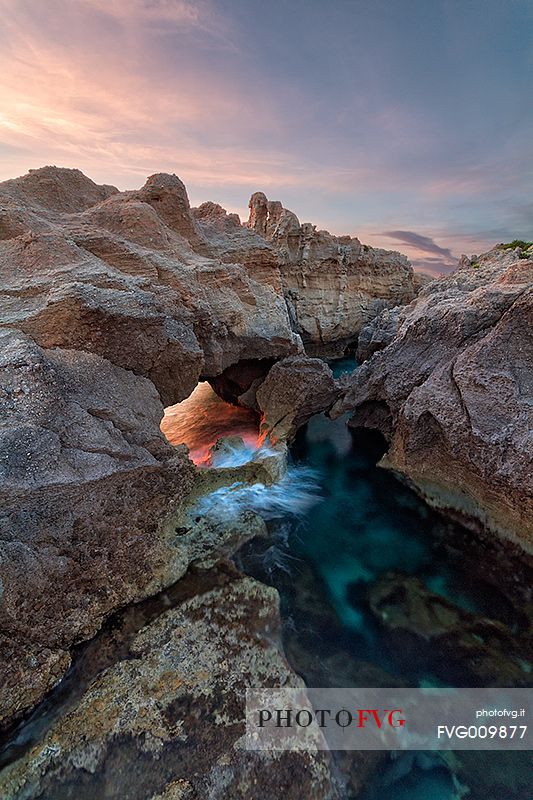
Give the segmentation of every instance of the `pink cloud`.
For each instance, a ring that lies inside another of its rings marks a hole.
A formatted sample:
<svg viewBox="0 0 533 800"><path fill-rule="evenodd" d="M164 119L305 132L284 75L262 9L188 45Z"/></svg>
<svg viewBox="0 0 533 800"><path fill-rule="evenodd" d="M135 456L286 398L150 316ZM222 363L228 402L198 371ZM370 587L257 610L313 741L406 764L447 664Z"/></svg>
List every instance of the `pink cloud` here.
<svg viewBox="0 0 533 800"><path fill-rule="evenodd" d="M46 8L65 13L65 31L40 27L41 20L32 18L31 5L17 0L0 0L5 21L0 59L0 143L7 154L0 156L0 178L5 178L50 161L114 175L129 183L151 172L163 169L182 170L210 179L243 182L250 179L250 171L262 164L259 178L272 168L281 175L287 170L277 154L213 143L208 136L215 127L227 140L238 125L251 136L276 120L266 101L263 114L243 103L242 91L208 69L183 68L179 71L165 69L164 57L147 34L146 23L171 24L178 29L191 29L220 41L228 31L204 3L164 2L83 0L75 6L86 14L74 21L68 16L73 4L52 0ZM109 30L109 18L119 22L118 29Z"/></svg>
<svg viewBox="0 0 533 800"><path fill-rule="evenodd" d="M176 172L187 182L205 187L229 185L241 186L246 194L256 189L287 188L339 193L353 191L354 186L390 187L401 179L367 157L340 164L336 147L328 145L326 130L319 150L299 146L293 124L314 113L294 86L271 85L266 74L247 74L237 56L239 35L212 2L193 0L48 0L43 4L21 0L0 0L4 24L0 42L0 180L48 163L78 167L99 181L116 183L121 189L136 186L149 174L160 170ZM180 36L185 44L195 37L194 61L180 56L180 46L164 47L169 34ZM226 53L221 63L232 66L215 70L209 56L220 47ZM399 112L391 111L388 124L393 126ZM408 123L403 117L396 127L401 131ZM283 106L289 102L291 113Z"/></svg>
<svg viewBox="0 0 533 800"><path fill-rule="evenodd" d="M272 62L269 49L259 53L248 28L238 28L246 14L231 14L231 5L205 0L0 0L0 97L0 181L47 163L80 168L95 180L128 189L141 185L149 174L160 171L175 172L186 182L194 204L211 198L246 215L246 201L252 191L261 190L294 210L303 219L340 234L351 232L371 245L402 248L416 260L422 253L382 237L382 230L414 228L460 254L459 237L448 240L443 215L456 220L459 230L478 199L513 183L512 168L493 170L482 164L448 164L448 153L434 160L432 148L441 134L430 116L380 92L379 83L356 83L339 96L325 78L326 89L309 78L313 70L283 72L284 51ZM285 42L290 67L297 41ZM463 248L482 250L482 243Z"/></svg>

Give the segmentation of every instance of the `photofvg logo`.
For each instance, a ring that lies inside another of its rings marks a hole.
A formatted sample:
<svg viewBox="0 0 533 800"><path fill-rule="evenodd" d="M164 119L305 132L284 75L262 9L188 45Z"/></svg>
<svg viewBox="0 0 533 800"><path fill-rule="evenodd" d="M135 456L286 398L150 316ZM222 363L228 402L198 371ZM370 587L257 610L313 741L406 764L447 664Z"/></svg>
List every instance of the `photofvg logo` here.
<svg viewBox="0 0 533 800"><path fill-rule="evenodd" d="M285 689L277 690L267 689L247 692L247 746L254 749L356 749L356 743L362 738L375 748L377 739L381 750L388 746L392 749L398 749L398 734L405 729L406 719L402 705L384 705L376 702L371 689L370 702L365 702L365 697L353 696L353 690Z"/></svg>
<svg viewBox="0 0 533 800"><path fill-rule="evenodd" d="M334 724L341 728L354 725L358 728L363 729L370 725L380 730L384 727L401 728L405 723L402 709L391 709L361 708L353 710L342 708L338 710L332 709L311 709L307 708L291 709L279 709L261 708L258 712L258 727L263 728L268 724L272 724L277 728L308 727L313 724L318 724L319 728L324 728L328 725Z"/></svg>
<svg viewBox="0 0 533 800"><path fill-rule="evenodd" d="M522 689L469 689L327 688L295 688L291 689L256 689L246 691L246 745L247 749L298 750L410 750L433 749L529 749L532 743L527 720L529 710L530 692ZM483 723L487 716L510 720L504 724L490 725Z"/></svg>

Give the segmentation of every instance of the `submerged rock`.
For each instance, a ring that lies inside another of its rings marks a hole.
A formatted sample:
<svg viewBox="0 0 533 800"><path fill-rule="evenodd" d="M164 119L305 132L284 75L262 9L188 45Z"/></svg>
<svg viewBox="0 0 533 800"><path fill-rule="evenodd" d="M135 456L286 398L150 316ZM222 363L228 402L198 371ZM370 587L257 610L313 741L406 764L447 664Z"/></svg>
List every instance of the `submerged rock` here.
<svg viewBox="0 0 533 800"><path fill-rule="evenodd" d="M369 605L376 618L399 642L397 653L401 653L401 660L427 660L443 681L456 685L466 675L475 686L528 686L529 674L524 665L533 658L527 632L512 631L499 621L479 616L460 608L439 595L430 592L417 577L391 573L379 579L369 590Z"/></svg>
<svg viewBox="0 0 533 800"><path fill-rule="evenodd" d="M448 511L467 523L511 539L528 549L533 546L533 475L531 469L533 414L533 258L497 248L482 256L473 264L464 262L454 274L426 285L414 303L400 312L398 331L390 343L370 358L350 377L345 395L335 406L334 413L352 412L352 425L378 426L388 437L391 445L381 463L405 478L431 505Z"/></svg>
<svg viewBox="0 0 533 800"><path fill-rule="evenodd" d="M505 749L500 751L471 751L465 750L446 753L445 760L449 765L468 800L484 800L495 798L509 798L509 800L527 800L531 793L531 771L532 765L530 752Z"/></svg>

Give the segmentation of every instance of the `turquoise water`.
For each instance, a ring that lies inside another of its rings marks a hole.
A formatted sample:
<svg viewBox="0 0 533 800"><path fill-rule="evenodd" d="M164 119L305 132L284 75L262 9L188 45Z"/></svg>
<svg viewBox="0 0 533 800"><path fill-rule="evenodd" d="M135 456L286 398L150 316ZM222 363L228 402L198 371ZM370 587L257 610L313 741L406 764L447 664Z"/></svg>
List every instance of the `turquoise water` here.
<svg viewBox="0 0 533 800"><path fill-rule="evenodd" d="M427 590L444 599L450 608L466 612L468 619L499 620L511 634L523 624L509 592L504 589L506 569L512 572L517 566L497 565L497 582L489 581L491 552L469 531L445 521L391 474L375 465L387 446L377 433L363 430L351 431L343 419L332 421L322 415L313 418L298 436L292 448L292 466L289 475L299 513L294 513L286 506L277 506L266 515L271 535L270 541L247 544L239 554L242 568L278 588L281 595L285 651L294 668L313 686L376 685L436 686L441 685L487 685L465 662L449 664L415 639L399 641L381 626L370 608L369 593L377 582L390 572L418 579ZM384 765L360 800L453 800L460 797L465 785L470 789L468 800L530 800L529 785L523 776L531 766L528 754L500 754L499 786L480 778L487 770L475 770L475 762L462 769L460 782L440 757L424 753L403 755ZM313 501L304 506L298 498L301 491L309 491L310 474L314 476ZM495 674L493 685L506 685Z"/></svg>
<svg viewBox="0 0 533 800"><path fill-rule="evenodd" d="M344 374L348 374L354 371L354 370L358 365L357 360L353 357L346 356L342 358L335 361L330 362L330 367L332 370L334 377L337 378Z"/></svg>
<svg viewBox="0 0 533 800"><path fill-rule="evenodd" d="M430 590L443 596L468 611L481 611L480 604L472 592L470 576L462 576L453 561L437 558L436 551L441 543L429 535L432 525L437 525L437 518L418 497L389 473L376 467L376 462L383 452L384 444L379 436L367 431L350 432L345 418L333 421L321 415L313 418L292 449L296 461L316 470L324 500L317 504L292 542L293 551L310 560L326 586L332 603L343 625L366 639L370 644L373 640L373 632L361 604L357 602L357 592L385 573L392 570L414 575L422 579Z"/></svg>

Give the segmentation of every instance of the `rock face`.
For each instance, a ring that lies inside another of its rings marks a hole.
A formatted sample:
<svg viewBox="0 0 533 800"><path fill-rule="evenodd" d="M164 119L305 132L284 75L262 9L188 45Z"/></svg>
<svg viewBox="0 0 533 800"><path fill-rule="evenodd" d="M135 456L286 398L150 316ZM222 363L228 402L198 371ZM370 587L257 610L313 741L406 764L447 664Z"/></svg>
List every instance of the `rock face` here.
<svg viewBox="0 0 533 800"><path fill-rule="evenodd" d="M56 213L71 213L82 212L118 192L115 187L97 185L78 170L52 167L45 167L31 171L21 178L6 181L1 184L0 217L0 240L16 237L24 233L51 230Z"/></svg>
<svg viewBox="0 0 533 800"><path fill-rule="evenodd" d="M344 398L335 406L334 413L353 412L353 424L380 427L390 440L390 448L381 463L406 478L433 506L449 510L466 522L509 538L530 549L533 544L533 490L531 466L532 439L533 311L532 297L533 259L530 255L496 248L473 262L464 259L455 273L429 284L410 307L400 313L397 334L386 348L376 353L353 374ZM377 320L373 330L389 325Z"/></svg>
<svg viewBox="0 0 533 800"><path fill-rule="evenodd" d="M215 560L243 535L258 533L257 517L227 529L212 528L207 521L186 517L198 493L212 489L205 475L200 480L184 449L170 446L158 430L165 406L187 398L202 377L239 394L250 394L252 406L259 383L275 361L303 353L302 332L311 347L327 350L357 336L359 313L343 319L353 294L334 293L338 319L324 337L322 327L329 310L321 308L322 298L329 298L329 264L345 263L332 236L315 248L313 233L303 261L308 271L296 297L291 289L299 264L282 254L281 233L270 239L211 202L191 211L184 184L174 175L155 174L137 191L120 192L112 186L98 186L78 171L46 167L0 185L0 337L1 471L0 634L0 722L6 723L27 711L67 670L73 645L92 636L115 608L147 596L180 579L193 561ZM365 315L375 313L384 300L410 298L413 273L400 256L370 256L356 260L365 288ZM235 478L235 470L219 469L210 477L214 487ZM322 401L330 404L330 378L317 371ZM307 394L297 410L300 420L317 405ZM243 385L233 380L242 361L252 365ZM346 280L356 265L347 254ZM354 239L345 252L360 253ZM288 217L281 206L271 213ZM335 286L346 279L334 273ZM265 465L253 465L258 475Z"/></svg>
<svg viewBox="0 0 533 800"><path fill-rule="evenodd" d="M120 472L159 466L158 456L172 455L173 451L164 441L159 428L159 419L162 408L158 394L151 382L91 353L55 348L46 350L36 345L30 337L13 329L0 329L2 385L0 432L2 442L0 461L0 479L3 490L37 490L52 485L64 485L81 481L94 481Z"/></svg>
<svg viewBox="0 0 533 800"><path fill-rule="evenodd" d="M390 307L410 301L416 294L413 271L407 259L399 253L363 246L357 238L334 236L308 223L301 224L294 213L283 208L279 201L268 201L263 192L257 192L251 196L248 227L272 244L277 254L284 293L293 325L301 336L308 355L341 356L349 344L355 342L363 325L385 307Z"/></svg>
<svg viewBox="0 0 533 800"><path fill-rule="evenodd" d="M167 554L164 542L152 539L160 515L179 486L184 495L192 484L192 469L185 455L171 449L162 438L158 426L162 405L151 382L90 353L56 349L44 351L23 333L6 329L0 331L1 349L0 377L1 503L0 525L2 530L0 557L2 586L1 621L2 658L1 663L0 720L21 711L53 684L69 664L69 644L96 631L106 613L118 604L138 596Z"/></svg>
<svg viewBox="0 0 533 800"><path fill-rule="evenodd" d="M227 797L311 797L321 800L338 797L333 786L327 753L255 752L244 749L244 694L247 686L302 686L272 641L279 625L277 591L232 573L220 574L217 586L195 586L196 592L137 631L122 649L122 657L99 674L67 712L24 757L5 769L0 777L0 795L7 800L44 797L65 798L126 797L136 800L163 798L202 798L217 800Z"/></svg>
<svg viewBox="0 0 533 800"><path fill-rule="evenodd" d="M200 207L192 209L192 213L202 234L209 243L212 253L224 263L238 263L243 265L251 277L256 280L271 286L278 294L282 296L282 286L276 251L262 237L252 230L242 225L237 214L228 214L220 205L210 202L205 202Z"/></svg>
<svg viewBox="0 0 533 800"><path fill-rule="evenodd" d="M391 309L385 309L362 328L358 339L356 355L358 361L362 362L367 360L376 352L383 349L392 342L398 331L402 314L405 310L403 307L397 306Z"/></svg>
<svg viewBox="0 0 533 800"><path fill-rule="evenodd" d="M274 365L257 391L256 398L257 405L262 414L261 429L262 435L269 438L274 443L292 438L298 429L314 415L332 407L339 393L334 381L332 371L322 359L296 356L281 360Z"/></svg>

